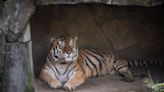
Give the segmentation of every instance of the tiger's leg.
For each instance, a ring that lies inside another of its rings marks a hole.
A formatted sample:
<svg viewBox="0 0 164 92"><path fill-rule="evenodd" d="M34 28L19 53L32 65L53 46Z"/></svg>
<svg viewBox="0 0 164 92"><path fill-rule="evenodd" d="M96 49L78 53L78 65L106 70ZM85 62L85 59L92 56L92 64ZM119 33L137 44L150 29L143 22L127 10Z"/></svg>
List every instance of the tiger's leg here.
<svg viewBox="0 0 164 92"><path fill-rule="evenodd" d="M128 62L126 60L122 59L120 60L119 60L114 63L114 67L118 73L122 75L123 76L123 80L127 82L131 82L134 81L134 77L130 70L128 68Z"/></svg>
<svg viewBox="0 0 164 92"><path fill-rule="evenodd" d="M43 69L42 70L39 77L40 77L40 79L47 83L48 83L48 85L52 88L61 88L62 87L62 83L58 80L56 79L55 75L51 69L50 68L48 69L45 68Z"/></svg>
<svg viewBox="0 0 164 92"><path fill-rule="evenodd" d="M84 73L81 69L77 69L79 70L73 72L68 81L64 84L63 88L66 90L72 91L75 90L76 87L84 83L85 79L85 77Z"/></svg>

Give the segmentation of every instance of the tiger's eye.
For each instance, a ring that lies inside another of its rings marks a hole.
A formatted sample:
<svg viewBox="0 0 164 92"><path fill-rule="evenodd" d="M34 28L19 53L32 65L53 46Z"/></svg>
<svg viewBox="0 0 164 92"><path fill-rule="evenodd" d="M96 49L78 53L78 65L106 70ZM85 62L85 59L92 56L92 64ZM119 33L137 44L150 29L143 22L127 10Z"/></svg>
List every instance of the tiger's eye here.
<svg viewBox="0 0 164 92"><path fill-rule="evenodd" d="M61 45L60 44L60 49L63 49L65 47Z"/></svg>
<svg viewBox="0 0 164 92"><path fill-rule="evenodd" d="M64 48L65 43L61 41L59 41L59 47L60 49Z"/></svg>

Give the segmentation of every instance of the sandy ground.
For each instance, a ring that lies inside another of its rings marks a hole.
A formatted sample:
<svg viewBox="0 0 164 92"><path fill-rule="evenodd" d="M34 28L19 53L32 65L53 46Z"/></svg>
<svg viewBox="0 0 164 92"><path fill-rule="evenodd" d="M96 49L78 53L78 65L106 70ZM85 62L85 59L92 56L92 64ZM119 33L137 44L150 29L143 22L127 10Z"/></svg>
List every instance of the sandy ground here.
<svg viewBox="0 0 164 92"><path fill-rule="evenodd" d="M120 76L116 75L105 75L105 76L93 78L88 79L85 83L78 87L77 88L74 92L151 92L151 90L147 88L143 85L143 78L139 77L133 82L126 82L122 81ZM51 88L46 84L38 79L36 79L36 92L65 92L64 90L60 89L53 89ZM164 73L163 71L164 69L160 67L161 68L157 67L159 68L149 68L149 70L153 79L154 80L160 82L164 82ZM147 69L145 68L135 68L132 70L139 74L142 73L147 73Z"/></svg>

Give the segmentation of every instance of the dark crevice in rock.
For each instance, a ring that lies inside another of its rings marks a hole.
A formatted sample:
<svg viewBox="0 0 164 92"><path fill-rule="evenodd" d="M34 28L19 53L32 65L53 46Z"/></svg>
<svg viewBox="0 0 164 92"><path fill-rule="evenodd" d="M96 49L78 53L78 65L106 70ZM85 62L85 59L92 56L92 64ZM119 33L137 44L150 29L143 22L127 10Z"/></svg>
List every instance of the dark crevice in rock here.
<svg viewBox="0 0 164 92"><path fill-rule="evenodd" d="M22 34L22 33L15 34L13 31L9 31L7 35L6 36L6 40L8 43L12 43L17 42L19 38Z"/></svg>

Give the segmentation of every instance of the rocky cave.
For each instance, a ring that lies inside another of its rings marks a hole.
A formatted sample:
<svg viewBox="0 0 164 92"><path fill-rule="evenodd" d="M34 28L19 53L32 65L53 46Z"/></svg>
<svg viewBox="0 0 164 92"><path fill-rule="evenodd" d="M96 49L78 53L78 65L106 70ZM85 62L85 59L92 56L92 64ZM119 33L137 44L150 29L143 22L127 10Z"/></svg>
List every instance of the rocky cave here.
<svg viewBox="0 0 164 92"><path fill-rule="evenodd" d="M39 79L38 76L46 58L50 44L50 40L52 37L56 37L64 35L78 36L78 44L79 48L103 48L118 52L122 56L134 61L138 61L139 63L131 67L132 71L139 73L151 74L152 79L156 82L164 82L164 75L163 70L164 56L163 52L164 42L164 11L163 0L33 0L1 0L0 3L0 68L0 92L66 92L61 89L53 89ZM136 81L131 83L121 81L119 76L112 75L107 75L100 77L92 78L88 79L85 83L76 89L75 92L152 92L152 90L146 87L143 82L144 78L136 78Z"/></svg>

